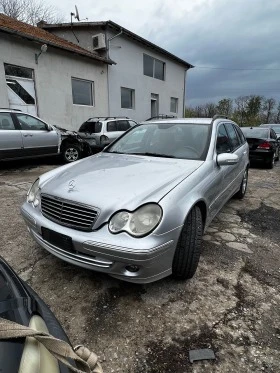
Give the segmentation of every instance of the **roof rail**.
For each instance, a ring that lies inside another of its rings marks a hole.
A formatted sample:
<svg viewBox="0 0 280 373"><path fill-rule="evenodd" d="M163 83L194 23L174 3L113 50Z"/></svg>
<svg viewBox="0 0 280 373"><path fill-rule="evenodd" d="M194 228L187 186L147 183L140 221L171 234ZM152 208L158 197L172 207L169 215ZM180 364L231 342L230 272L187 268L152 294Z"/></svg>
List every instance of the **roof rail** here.
<svg viewBox="0 0 280 373"><path fill-rule="evenodd" d="M212 121L212 122L217 119L228 119L228 117L224 115L217 114L213 116Z"/></svg>
<svg viewBox="0 0 280 373"><path fill-rule="evenodd" d="M0 107L0 110L6 110L17 111L21 112L21 110L19 109L8 108L4 108Z"/></svg>
<svg viewBox="0 0 280 373"><path fill-rule="evenodd" d="M111 119L120 119L118 118L125 119L130 119L129 117L121 116L110 116L104 117L106 116L102 117L99 117L100 116L96 117L92 117L87 120L98 119L102 119L106 120Z"/></svg>

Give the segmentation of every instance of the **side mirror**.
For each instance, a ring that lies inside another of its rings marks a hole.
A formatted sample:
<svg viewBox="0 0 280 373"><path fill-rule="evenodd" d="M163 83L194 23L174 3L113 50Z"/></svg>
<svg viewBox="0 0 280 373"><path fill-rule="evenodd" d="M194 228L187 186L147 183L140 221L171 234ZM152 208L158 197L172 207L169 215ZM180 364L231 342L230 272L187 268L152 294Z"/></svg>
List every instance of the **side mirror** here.
<svg viewBox="0 0 280 373"><path fill-rule="evenodd" d="M222 153L217 156L217 164L220 166L234 165L238 163L239 159L239 158L236 154L226 153Z"/></svg>
<svg viewBox="0 0 280 373"><path fill-rule="evenodd" d="M47 130L49 131L53 131L53 128L49 125L47 123Z"/></svg>

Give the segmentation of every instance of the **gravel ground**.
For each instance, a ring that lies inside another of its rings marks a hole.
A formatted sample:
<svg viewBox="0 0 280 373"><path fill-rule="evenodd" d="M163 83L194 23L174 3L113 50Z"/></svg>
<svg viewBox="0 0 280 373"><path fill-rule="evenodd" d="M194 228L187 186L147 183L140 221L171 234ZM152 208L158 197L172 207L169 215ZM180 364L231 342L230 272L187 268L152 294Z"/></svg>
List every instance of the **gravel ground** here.
<svg viewBox="0 0 280 373"><path fill-rule="evenodd" d="M19 208L31 183L41 174L59 165L58 161L41 161L8 163L0 165L0 244L0 253L34 289L51 308L67 332L73 344L85 344L99 355L105 373L114 372L132 373L239 372L279 372L280 360L280 280L280 235L279 231L280 211L280 164L272 170L250 168L248 192L243 201L231 200L213 222L204 237L202 257L195 277L188 281L178 282L170 277L155 283L143 286L125 283L106 276L70 265L56 258L37 246L30 238L19 212ZM190 364L188 357L189 349L212 347L216 355L216 360Z"/></svg>

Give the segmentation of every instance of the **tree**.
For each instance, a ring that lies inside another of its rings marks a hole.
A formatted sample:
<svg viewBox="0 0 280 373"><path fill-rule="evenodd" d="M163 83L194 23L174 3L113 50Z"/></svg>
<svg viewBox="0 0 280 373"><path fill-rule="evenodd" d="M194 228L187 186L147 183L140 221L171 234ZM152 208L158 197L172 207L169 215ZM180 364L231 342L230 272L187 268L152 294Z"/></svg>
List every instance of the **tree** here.
<svg viewBox="0 0 280 373"><path fill-rule="evenodd" d="M255 95L251 95L248 100L247 102L247 106L245 112L246 123L250 125L255 125L260 124L261 121L260 116L260 111L262 106L262 102L263 98L261 96Z"/></svg>
<svg viewBox="0 0 280 373"><path fill-rule="evenodd" d="M268 98L270 99L266 99L263 104L264 117L264 121L265 123L269 123L270 120L273 113L273 110L275 106L276 102L274 98Z"/></svg>
<svg viewBox="0 0 280 373"><path fill-rule="evenodd" d="M0 12L1 12L15 19L31 24L35 26L39 21L43 20L48 23L59 23L63 22L64 18L60 15L58 9L54 6L46 4L43 0L0 0Z"/></svg>
<svg viewBox="0 0 280 373"><path fill-rule="evenodd" d="M231 116L232 112L233 105L232 100L233 99L225 98L219 101L216 108L217 114L219 114L227 116Z"/></svg>

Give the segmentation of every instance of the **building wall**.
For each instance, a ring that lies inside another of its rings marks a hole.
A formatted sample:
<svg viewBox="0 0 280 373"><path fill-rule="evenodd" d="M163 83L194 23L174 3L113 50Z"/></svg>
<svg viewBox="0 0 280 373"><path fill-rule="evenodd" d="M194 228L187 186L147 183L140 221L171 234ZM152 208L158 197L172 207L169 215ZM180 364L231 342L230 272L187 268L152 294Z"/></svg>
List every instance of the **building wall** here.
<svg viewBox="0 0 280 373"><path fill-rule="evenodd" d="M110 44L110 58L115 61L117 65L108 66L109 86L109 109L111 115L122 115L130 117L138 121L144 120L151 117L151 94L157 94L159 97L159 114L170 114L182 117L183 113L184 95L185 67L157 52L125 37L121 36L114 39ZM165 80L163 81L144 75L143 70L143 53L165 62ZM135 90L135 105L134 109L121 109L121 87L129 88ZM178 98L178 114L170 113L170 103L171 97Z"/></svg>
<svg viewBox="0 0 280 373"><path fill-rule="evenodd" d="M108 114L107 71L107 65L94 61L94 60L55 48L49 47L46 53L40 56L38 65L36 65L34 55L39 52L41 45L30 41L8 35L0 32L0 107L9 107L7 89L5 78L4 63L16 65L30 68L34 70L36 93L39 117L51 124L56 124L65 128L77 130L80 125L88 118L94 116L104 116ZM94 81L94 95L95 107L90 106L73 105L72 94L71 77L79 78Z"/></svg>
<svg viewBox="0 0 280 373"><path fill-rule="evenodd" d="M121 35L110 42L110 57L117 65L108 66L109 88L109 114L112 116L127 116L138 121L144 120L151 117L151 93L159 94L159 113L176 115L179 117L183 117L184 95L185 67L164 55L153 50L136 41ZM145 53L166 63L165 81L160 80L143 75L143 54ZM84 48L92 51L92 36L105 31L100 28L80 27L75 27L74 31L80 42L79 45ZM121 109L121 87L135 89L135 109ZM72 42L78 44L71 30L64 28L60 29L56 28L47 30ZM170 100L172 96L178 98L178 114L170 113ZM107 39L118 33L116 32L107 31Z"/></svg>

